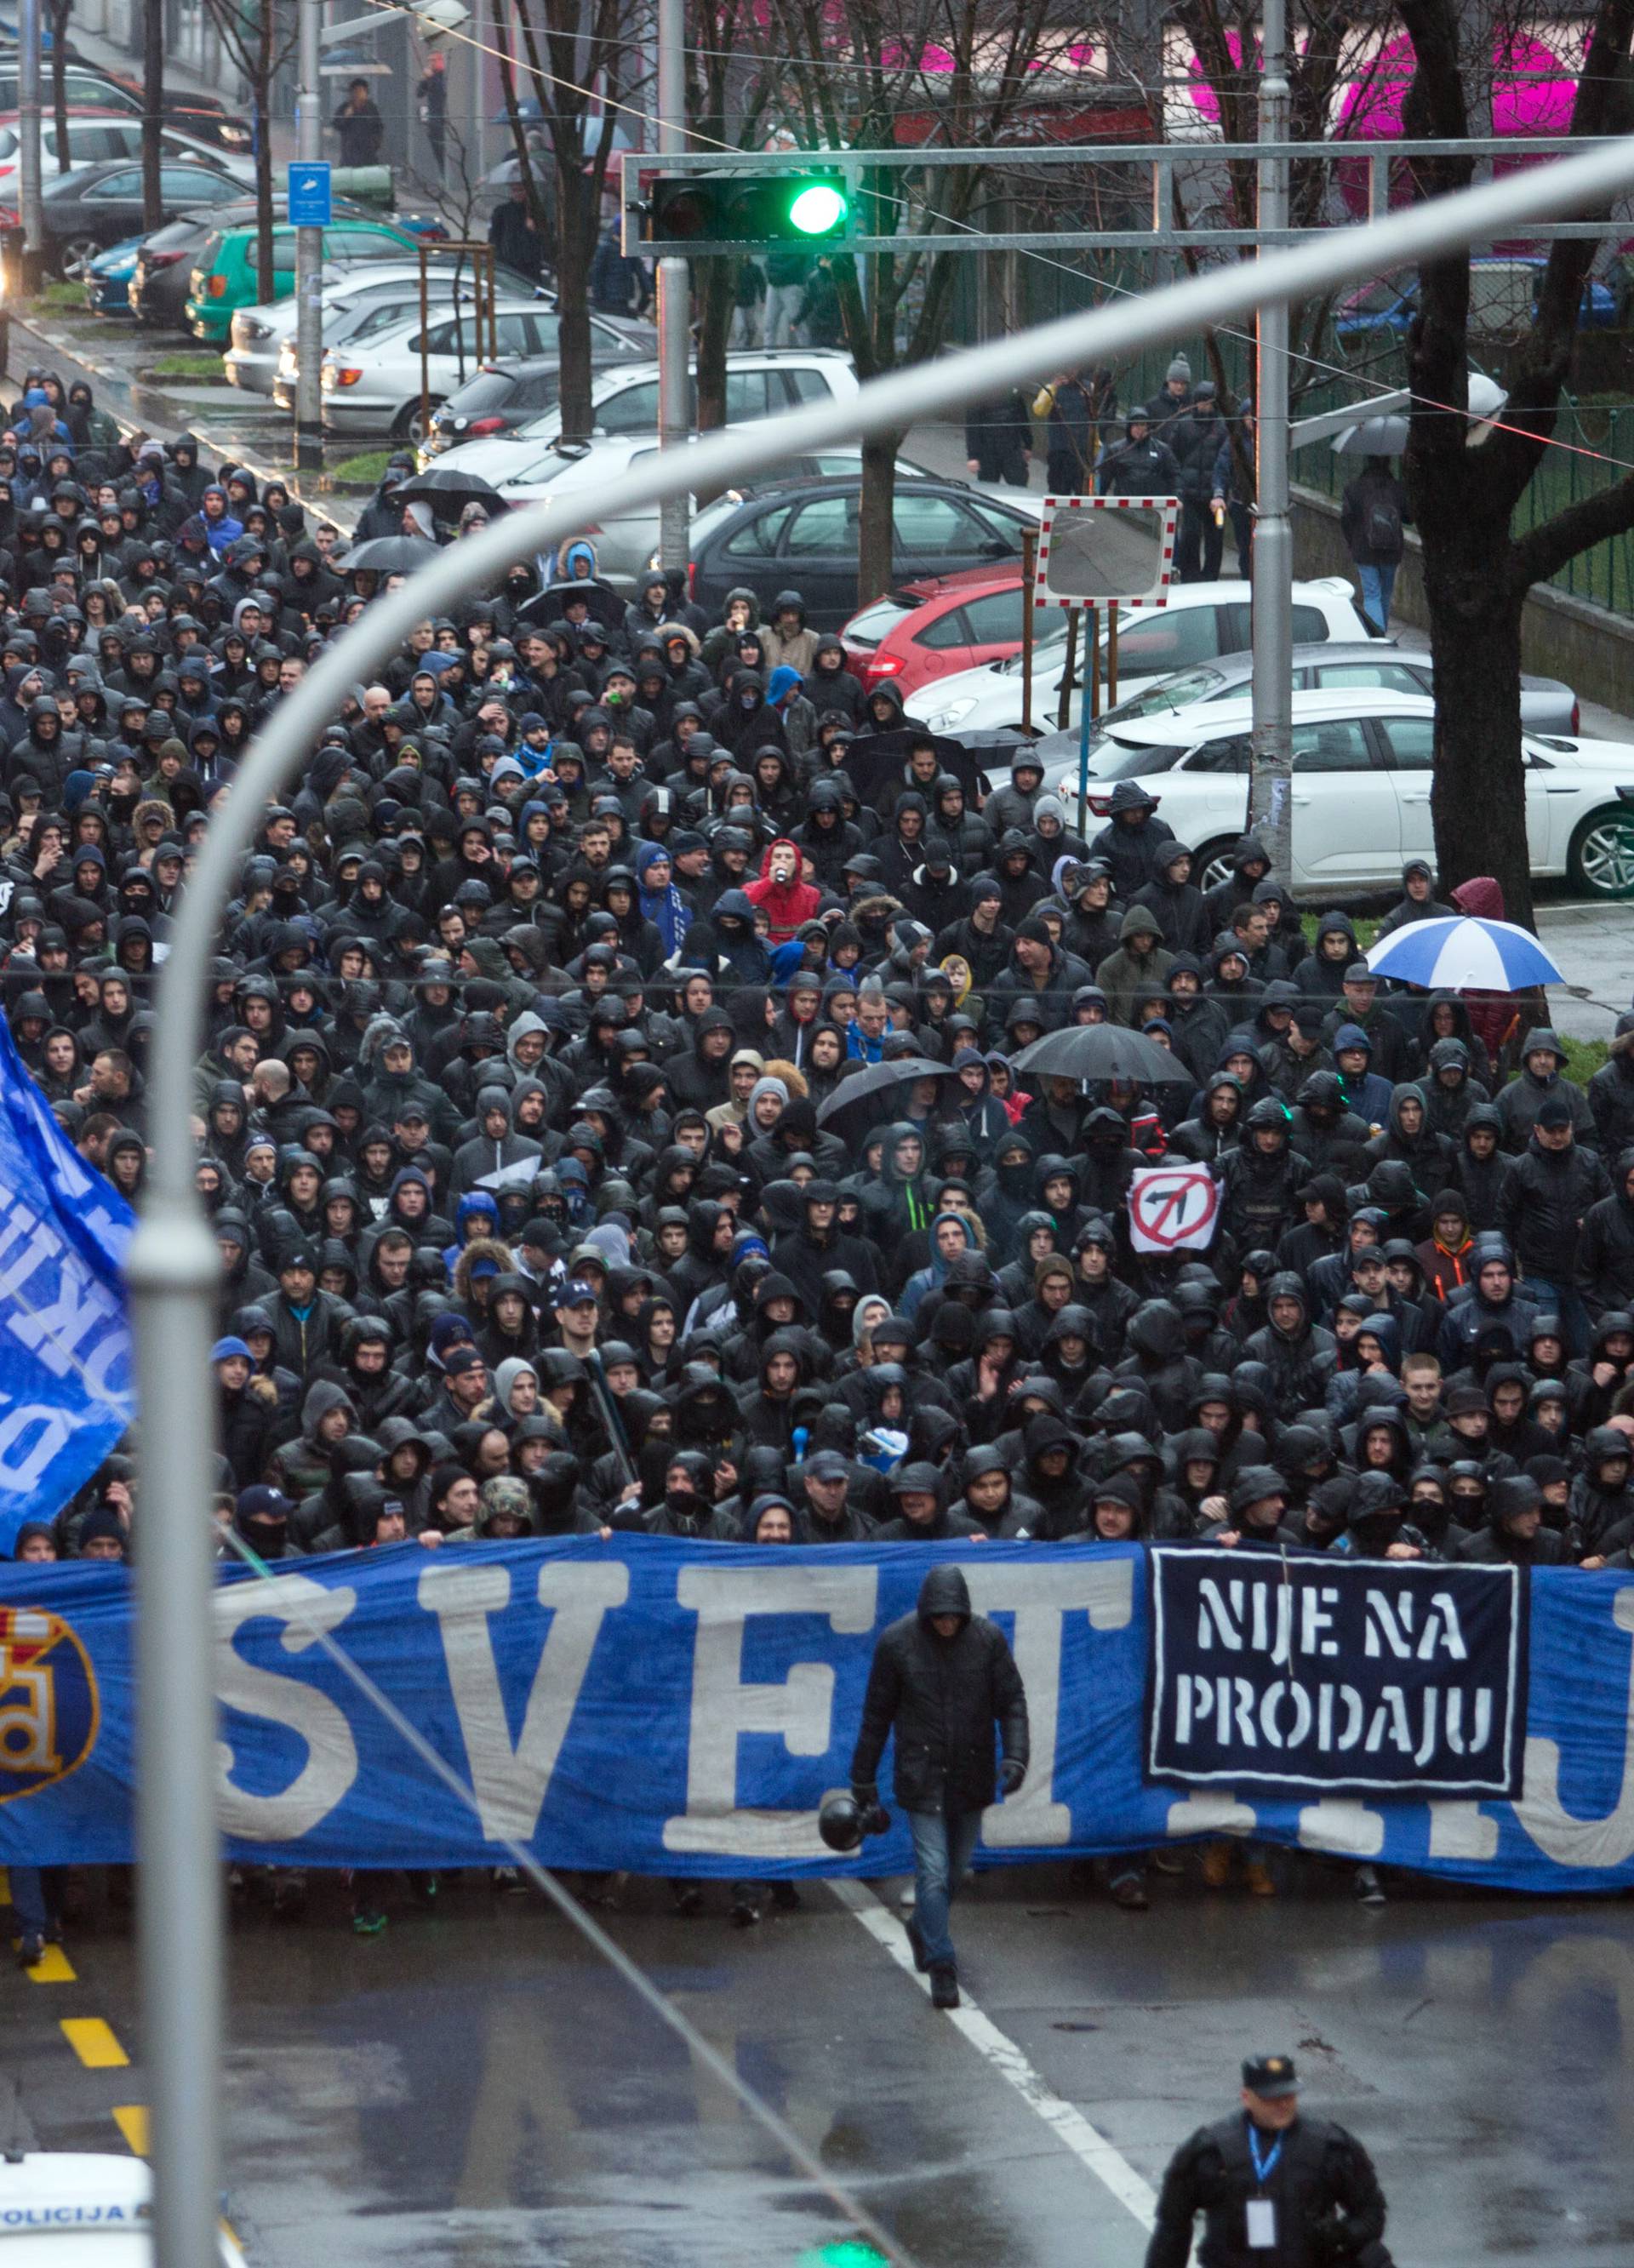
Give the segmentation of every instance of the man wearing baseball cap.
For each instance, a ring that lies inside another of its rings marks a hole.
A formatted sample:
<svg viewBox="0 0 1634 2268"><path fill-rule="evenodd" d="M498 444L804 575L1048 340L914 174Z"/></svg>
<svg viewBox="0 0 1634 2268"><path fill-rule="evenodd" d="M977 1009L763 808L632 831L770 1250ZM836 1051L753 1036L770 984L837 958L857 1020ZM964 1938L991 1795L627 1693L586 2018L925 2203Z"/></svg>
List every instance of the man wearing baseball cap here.
<svg viewBox="0 0 1634 2268"><path fill-rule="evenodd" d="M1387 2208L1373 2168L1362 2144L1334 2122L1301 2117L1297 2069L1292 2057L1281 2052L1252 2055L1241 2066L1241 2110L1195 2132L1174 2155L1164 2178L1145 2268L1183 2268L1190 2257L1195 2217L1202 2212L1206 2225L1198 2259L1209 2268L1321 2268L1321 2264L1344 2264L1344 2268L1393 2268L1382 2239Z"/></svg>

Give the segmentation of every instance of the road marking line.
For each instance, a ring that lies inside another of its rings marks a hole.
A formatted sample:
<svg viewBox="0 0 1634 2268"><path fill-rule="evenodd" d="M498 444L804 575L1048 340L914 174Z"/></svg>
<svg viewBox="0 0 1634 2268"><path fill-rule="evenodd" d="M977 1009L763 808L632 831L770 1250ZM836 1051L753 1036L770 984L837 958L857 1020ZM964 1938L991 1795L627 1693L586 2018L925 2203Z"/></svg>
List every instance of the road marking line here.
<svg viewBox="0 0 1634 2268"><path fill-rule="evenodd" d="M134 2155L147 2157L149 2150L148 2111L144 2105L129 2105L114 2108L112 2116Z"/></svg>
<svg viewBox="0 0 1634 2268"><path fill-rule="evenodd" d="M108 2023L99 2016L62 2020L61 2028L83 2066L92 2070L128 2066L129 2059Z"/></svg>
<svg viewBox="0 0 1634 2268"><path fill-rule="evenodd" d="M11 1897L8 1869L0 1868L0 1905L8 1905L11 1904Z"/></svg>
<svg viewBox="0 0 1634 2268"><path fill-rule="evenodd" d="M1154 2228L1157 2193L1102 2133L1048 2086L1019 2047L971 2000L967 1987L961 1982L961 2007L946 2017L1145 2230ZM930 1979L916 1971L904 1928L865 1883L839 1877L828 1881L830 1891L928 1998Z"/></svg>
<svg viewBox="0 0 1634 2268"><path fill-rule="evenodd" d="M32 1982L40 1984L77 1982L77 1974L60 1946L48 1943L40 1961L25 1971Z"/></svg>

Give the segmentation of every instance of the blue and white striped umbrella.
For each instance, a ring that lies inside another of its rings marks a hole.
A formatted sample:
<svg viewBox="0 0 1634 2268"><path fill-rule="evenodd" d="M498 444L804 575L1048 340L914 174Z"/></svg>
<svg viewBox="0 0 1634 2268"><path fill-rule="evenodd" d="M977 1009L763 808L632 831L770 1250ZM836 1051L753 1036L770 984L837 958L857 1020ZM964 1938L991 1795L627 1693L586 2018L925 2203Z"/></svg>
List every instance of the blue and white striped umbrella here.
<svg viewBox="0 0 1634 2268"><path fill-rule="evenodd" d="M1376 974L1433 990L1512 991L1564 980L1562 973L1533 933L1514 924L1456 915L1410 924L1374 944L1365 954L1368 966Z"/></svg>

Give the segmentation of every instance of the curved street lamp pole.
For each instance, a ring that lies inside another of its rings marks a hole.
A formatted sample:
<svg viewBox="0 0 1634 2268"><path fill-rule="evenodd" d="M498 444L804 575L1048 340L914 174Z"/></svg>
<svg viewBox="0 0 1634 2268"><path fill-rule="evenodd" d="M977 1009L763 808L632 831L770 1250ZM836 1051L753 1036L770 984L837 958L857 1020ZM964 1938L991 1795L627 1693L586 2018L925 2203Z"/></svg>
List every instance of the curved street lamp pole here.
<svg viewBox="0 0 1634 2268"><path fill-rule="evenodd" d="M216 2259L223 1937L217 1841L211 1499L216 1395L209 1362L219 1261L194 1190L193 1076L204 1043L203 1004L218 922L269 802L298 774L351 685L378 671L419 622L575 533L583 505L563 501L518 510L463 541L368 608L283 702L239 769L225 806L212 821L175 922L159 988L148 1096L153 1162L128 1265L136 1332L144 1465L138 1557L140 1969L155 2189L157 2268L211 2268ZM1392 215L1364 229L1335 231L1254 262L1233 263L1159 291L1111 304L873 382L858 394L665 452L607 487L598 511L614 516L703 487L740 482L790 456L901 428L1064 367L1110 361L1347 282L1513 232L1526 224L1607 206L1634 182L1634 136Z"/></svg>

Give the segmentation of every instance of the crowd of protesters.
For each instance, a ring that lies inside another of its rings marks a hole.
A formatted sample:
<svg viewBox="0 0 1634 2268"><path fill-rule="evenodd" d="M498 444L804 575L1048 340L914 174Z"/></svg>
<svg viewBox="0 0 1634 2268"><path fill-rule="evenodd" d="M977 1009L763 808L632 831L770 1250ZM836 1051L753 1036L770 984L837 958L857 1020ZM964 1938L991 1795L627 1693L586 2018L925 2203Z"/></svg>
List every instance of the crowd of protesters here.
<svg viewBox="0 0 1634 2268"><path fill-rule="evenodd" d="M1207 893L1144 789L1120 782L1106 826L1086 841L1025 751L990 783L907 725L890 684L865 692L793 591L737 590L711 621L665 575L618 602L581 541L416 630L376 682L358 683L259 833L222 924L195 1092L196 1180L220 1248L218 1522L265 1563L331 1552L624 1531L757 1544L1206 1538L1242 1547L1625 1569L1634 1563L1634 1029L1584 1091L1520 1001L1382 989L1342 911L1304 922L1252 836ZM154 973L202 832L254 732L377 587L283 490L173 446L122 440L89 396L34 372L0 453L3 998L17 1045L73 1143L131 1200L141 1198ZM1213 1248L1154 1261L1132 1250L1126 1192L1136 1170L1165 1156L1207 1162L1222 1192ZM1018 1076L1012 1058L1043 1034L1105 1021L1147 1035L1184 1075L1151 1086ZM18 1558L118 1558L141 1545L135 1462L115 1455L73 1504L18 1536ZM420 528L394 462L358 533ZM1428 867L1410 864L1393 924L1443 913ZM1462 910L1502 913L1495 883L1454 891ZM1145 1903L1134 1868L1113 1877L1121 1904ZM1248 1888L1275 1888L1267 1857L1249 1854Z"/></svg>

